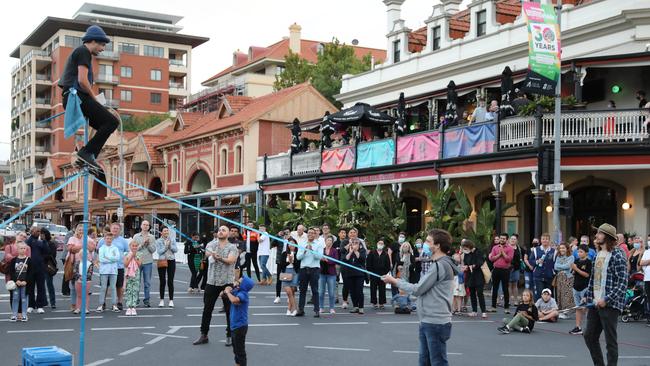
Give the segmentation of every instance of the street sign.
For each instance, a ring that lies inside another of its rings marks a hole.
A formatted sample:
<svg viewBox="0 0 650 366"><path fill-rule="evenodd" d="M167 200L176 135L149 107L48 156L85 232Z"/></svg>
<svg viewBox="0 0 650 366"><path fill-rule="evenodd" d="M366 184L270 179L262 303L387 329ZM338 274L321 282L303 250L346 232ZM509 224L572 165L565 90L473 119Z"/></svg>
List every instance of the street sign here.
<svg viewBox="0 0 650 366"><path fill-rule="evenodd" d="M549 184L545 185L545 191L550 192L562 192L564 189L563 183L559 183L555 184Z"/></svg>
<svg viewBox="0 0 650 366"><path fill-rule="evenodd" d="M123 209L124 208L121 207L117 208L117 215L118 217L122 217L124 214Z"/></svg>

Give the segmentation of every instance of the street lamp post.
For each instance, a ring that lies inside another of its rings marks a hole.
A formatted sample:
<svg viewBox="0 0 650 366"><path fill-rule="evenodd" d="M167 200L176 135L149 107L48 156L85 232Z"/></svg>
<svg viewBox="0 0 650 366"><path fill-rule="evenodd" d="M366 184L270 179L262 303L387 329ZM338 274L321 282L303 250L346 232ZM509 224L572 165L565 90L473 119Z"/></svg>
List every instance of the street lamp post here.
<svg viewBox="0 0 650 366"><path fill-rule="evenodd" d="M124 145L123 124L120 119L120 146L119 151L120 167L120 171L119 175L121 180L121 191L122 195L120 195L120 207L118 211L118 220L122 229L122 235L126 234L125 233L124 222L124 200L123 196L125 193L125 180L126 174L125 170L124 153Z"/></svg>
<svg viewBox="0 0 650 366"><path fill-rule="evenodd" d="M561 190L556 189L561 181L561 96L561 66L557 80L555 100L554 121L554 184L556 188L553 193L553 214L554 236L557 244L561 241L560 212L559 206ZM558 28L561 35L561 19L562 1L558 0L555 8L556 12ZM561 48L559 57L561 61Z"/></svg>

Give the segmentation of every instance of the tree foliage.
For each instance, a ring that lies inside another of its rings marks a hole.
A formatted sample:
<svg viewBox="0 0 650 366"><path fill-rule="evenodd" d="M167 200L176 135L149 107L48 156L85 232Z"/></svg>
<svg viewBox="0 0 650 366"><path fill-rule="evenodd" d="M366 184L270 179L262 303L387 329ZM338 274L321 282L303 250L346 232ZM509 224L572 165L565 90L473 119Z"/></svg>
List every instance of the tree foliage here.
<svg viewBox="0 0 650 366"><path fill-rule="evenodd" d="M285 63L283 72L275 76L274 90L279 90L303 83L310 80L313 72L314 66L305 59L300 57L298 54L289 51L289 55L285 56Z"/></svg>
<svg viewBox="0 0 650 366"><path fill-rule="evenodd" d="M142 116L132 116L128 118L122 118L123 128L124 131L135 132L139 132L155 126L166 119L170 118L170 114L149 114Z"/></svg>

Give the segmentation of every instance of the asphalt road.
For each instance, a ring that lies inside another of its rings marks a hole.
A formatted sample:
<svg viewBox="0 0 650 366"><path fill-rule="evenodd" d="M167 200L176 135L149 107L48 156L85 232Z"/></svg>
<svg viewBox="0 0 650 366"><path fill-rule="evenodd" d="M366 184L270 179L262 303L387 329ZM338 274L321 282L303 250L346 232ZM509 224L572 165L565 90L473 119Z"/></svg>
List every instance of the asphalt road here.
<svg viewBox="0 0 650 366"><path fill-rule="evenodd" d="M343 365L416 365L418 347L416 315L396 315L387 310L375 311L366 307L366 315L352 315L339 308L335 316L325 315L318 319L313 318L309 307L305 318L286 317L286 300L274 305L274 286L256 286L251 293L251 300L247 352L250 365L299 365L320 366ZM123 313L91 313L87 319L85 343L85 365L234 365L232 349L225 347L225 317L215 311L208 345L194 346L190 343L198 336L202 305L202 295L186 293L189 271L186 266L178 264L176 278L175 309L161 308L140 309L137 317L125 317ZM574 325L571 319L555 324L537 324L534 333L502 335L495 330L504 314L495 314L485 321L458 317L454 319L451 339L448 344L449 362L456 365L591 365L582 337L567 334ZM10 323L8 296L1 285L0 304L0 365L21 365L20 352L22 347L57 345L77 355L79 350L79 318L68 311L69 298L58 297L58 310L47 309L45 314L32 314L28 323ZM619 323L620 365L650 365L650 329L640 322L627 324ZM152 304L158 304L158 275L153 273ZM97 290L94 286L94 293L90 298L90 308L97 308ZM56 287L60 288L61 275L57 275Z"/></svg>

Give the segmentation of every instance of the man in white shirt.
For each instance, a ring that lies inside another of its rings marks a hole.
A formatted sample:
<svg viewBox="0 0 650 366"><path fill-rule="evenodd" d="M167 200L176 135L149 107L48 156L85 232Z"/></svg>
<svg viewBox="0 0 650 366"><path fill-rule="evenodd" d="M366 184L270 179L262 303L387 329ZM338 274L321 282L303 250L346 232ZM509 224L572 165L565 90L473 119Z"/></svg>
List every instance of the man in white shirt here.
<svg viewBox="0 0 650 366"><path fill-rule="evenodd" d="M266 285L272 285L272 277L270 272L267 267L267 263L270 255L270 237L266 233L266 225L259 225L259 230L263 233L259 235L258 240L259 245L257 255L258 253L259 262L262 272L262 279L259 284Z"/></svg>
<svg viewBox="0 0 650 366"><path fill-rule="evenodd" d="M331 230L329 224L325 223L321 226L322 234L318 239L318 240L323 246L325 245L325 241L327 237L331 237L333 241L334 242L335 242L337 238L331 233Z"/></svg>
<svg viewBox="0 0 650 366"><path fill-rule="evenodd" d="M307 243L307 233L305 233L305 226L301 224L300 223L297 227L296 231L291 232L291 237L295 239L297 241L298 245L303 246Z"/></svg>

